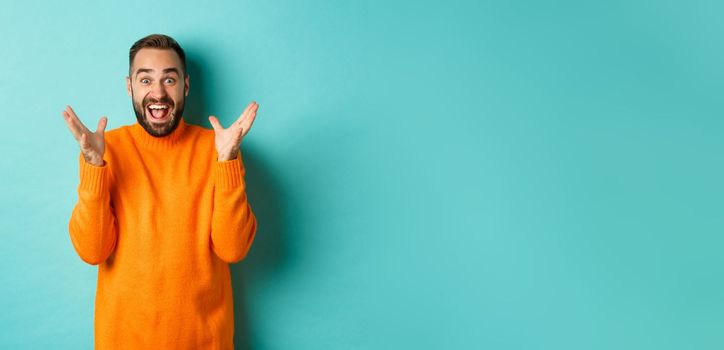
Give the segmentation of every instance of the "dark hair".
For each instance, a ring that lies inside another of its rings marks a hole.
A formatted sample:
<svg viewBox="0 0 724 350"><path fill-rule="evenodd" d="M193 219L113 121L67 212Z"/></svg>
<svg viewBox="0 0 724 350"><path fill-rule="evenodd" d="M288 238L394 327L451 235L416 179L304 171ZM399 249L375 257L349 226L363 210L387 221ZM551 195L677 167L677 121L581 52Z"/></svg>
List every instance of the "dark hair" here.
<svg viewBox="0 0 724 350"><path fill-rule="evenodd" d="M183 74L186 75L186 59L185 52L178 43L178 42L169 36L162 34L152 34L138 40L131 46L129 54L129 75L132 75L131 69L133 61L136 55L141 49L146 48L167 49L171 49L175 51L179 57L182 65Z"/></svg>

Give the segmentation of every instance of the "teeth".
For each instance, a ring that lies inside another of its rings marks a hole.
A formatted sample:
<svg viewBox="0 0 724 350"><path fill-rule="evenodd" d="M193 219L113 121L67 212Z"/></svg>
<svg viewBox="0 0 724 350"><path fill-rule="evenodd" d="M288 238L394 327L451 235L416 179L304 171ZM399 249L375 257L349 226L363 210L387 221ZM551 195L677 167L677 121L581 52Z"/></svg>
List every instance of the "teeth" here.
<svg viewBox="0 0 724 350"><path fill-rule="evenodd" d="M149 108L152 109L168 109L168 106L164 105L150 105Z"/></svg>

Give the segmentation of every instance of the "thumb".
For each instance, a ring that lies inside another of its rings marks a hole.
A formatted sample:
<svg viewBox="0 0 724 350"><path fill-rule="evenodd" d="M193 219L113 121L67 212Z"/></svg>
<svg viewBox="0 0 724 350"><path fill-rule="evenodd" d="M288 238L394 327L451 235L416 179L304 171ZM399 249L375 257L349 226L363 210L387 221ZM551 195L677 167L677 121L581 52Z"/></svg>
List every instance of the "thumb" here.
<svg viewBox="0 0 724 350"><path fill-rule="evenodd" d="M98 123L97 130L96 132L102 135L107 125L107 117L103 116L102 116Z"/></svg>
<svg viewBox="0 0 724 350"><path fill-rule="evenodd" d="M215 132L219 132L223 130L223 128L220 123L216 117L212 115L213 116L209 116L209 120Z"/></svg>

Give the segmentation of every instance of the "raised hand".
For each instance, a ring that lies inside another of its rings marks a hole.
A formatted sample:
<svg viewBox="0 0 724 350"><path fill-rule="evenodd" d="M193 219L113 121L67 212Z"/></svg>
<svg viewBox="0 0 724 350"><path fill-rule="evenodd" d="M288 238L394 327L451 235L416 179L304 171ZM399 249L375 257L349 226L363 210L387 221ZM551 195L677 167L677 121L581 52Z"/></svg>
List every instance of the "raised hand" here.
<svg viewBox="0 0 724 350"><path fill-rule="evenodd" d="M215 116L210 116L209 120L215 132L215 141L218 157L218 161L223 161L235 159L243 137L247 134L251 127L256 115L259 105L253 100L246 108L237 120L228 128L224 129Z"/></svg>
<svg viewBox="0 0 724 350"><path fill-rule="evenodd" d="M103 166L104 162L103 157L105 149L104 140L104 132L107 125L107 118L104 116L100 118L95 132L91 132L79 119L73 110L70 106L66 106L66 108L62 113L65 121L74 137L79 143L82 155L88 163L97 166Z"/></svg>

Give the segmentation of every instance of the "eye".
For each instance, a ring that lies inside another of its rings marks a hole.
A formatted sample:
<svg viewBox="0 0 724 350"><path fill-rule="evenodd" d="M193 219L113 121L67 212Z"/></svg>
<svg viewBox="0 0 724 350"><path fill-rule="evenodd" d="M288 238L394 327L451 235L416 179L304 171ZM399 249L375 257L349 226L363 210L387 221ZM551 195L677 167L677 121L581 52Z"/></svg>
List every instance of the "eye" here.
<svg viewBox="0 0 724 350"><path fill-rule="evenodd" d="M142 78L140 82L143 84L147 84L151 81L149 79L145 78L143 80Z"/></svg>
<svg viewBox="0 0 724 350"><path fill-rule="evenodd" d="M175 83L175 79L171 78L167 78L165 81L167 82L165 83L171 84Z"/></svg>

